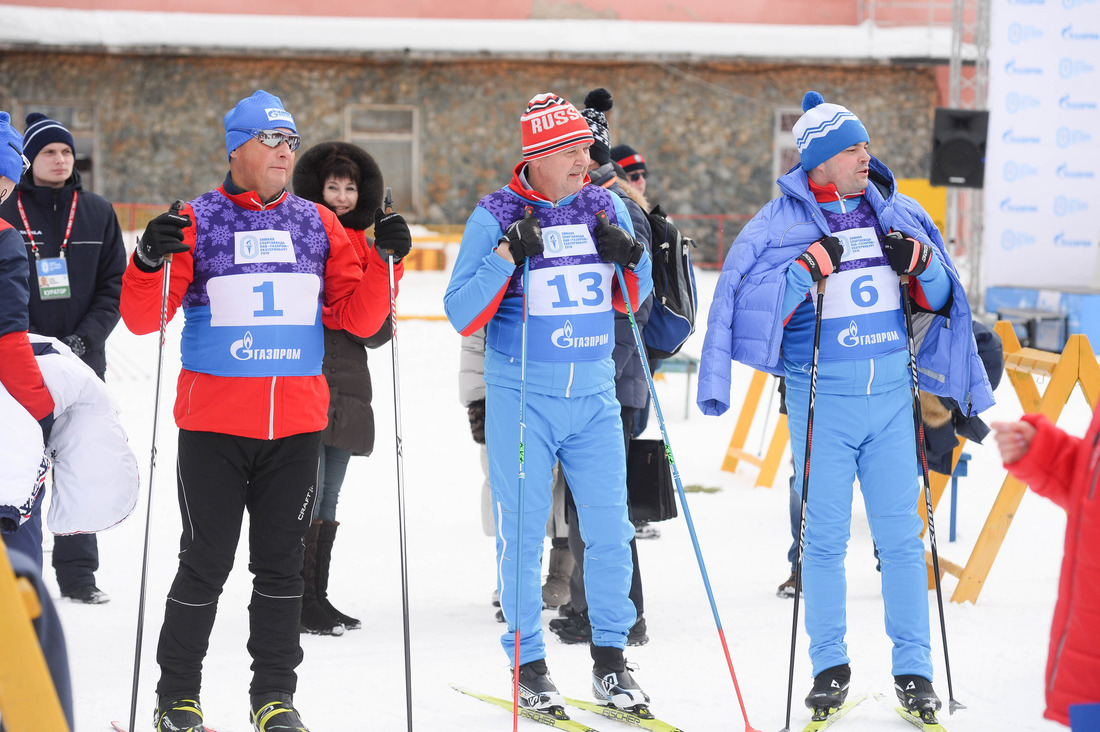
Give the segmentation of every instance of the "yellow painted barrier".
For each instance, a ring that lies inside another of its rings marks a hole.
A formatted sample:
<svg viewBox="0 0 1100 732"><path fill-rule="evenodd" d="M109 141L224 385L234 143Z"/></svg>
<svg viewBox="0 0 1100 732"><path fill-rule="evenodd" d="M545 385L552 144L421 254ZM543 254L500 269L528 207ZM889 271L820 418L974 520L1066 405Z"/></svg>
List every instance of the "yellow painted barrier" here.
<svg viewBox="0 0 1100 732"><path fill-rule="evenodd" d="M1100 366L1086 336L1079 334L1070 335L1061 354L1021 347L1010 321L998 321L994 328L1003 341L1006 373L1025 412L1042 413L1055 423L1076 385L1080 386L1089 405L1095 408L1100 397ZM965 567L960 567L939 557L941 572L953 574L960 579L951 600L958 603L976 602L1025 492L1027 485L1007 474ZM1050 379L1041 396L1034 376Z"/></svg>
<svg viewBox="0 0 1100 732"><path fill-rule="evenodd" d="M735 472L739 462L744 461L760 469L755 485L769 487L773 486L789 437L786 414L780 414L767 450L763 458L745 450L744 446L757 410L763 390L771 375L755 370L752 379L721 467L724 471Z"/></svg>
<svg viewBox="0 0 1100 732"><path fill-rule="evenodd" d="M23 578L16 578L9 562L5 545L0 541L0 636L3 640L4 651L0 666L0 716L7 732L67 732L69 729L32 623L41 613L38 596L30 582Z"/></svg>

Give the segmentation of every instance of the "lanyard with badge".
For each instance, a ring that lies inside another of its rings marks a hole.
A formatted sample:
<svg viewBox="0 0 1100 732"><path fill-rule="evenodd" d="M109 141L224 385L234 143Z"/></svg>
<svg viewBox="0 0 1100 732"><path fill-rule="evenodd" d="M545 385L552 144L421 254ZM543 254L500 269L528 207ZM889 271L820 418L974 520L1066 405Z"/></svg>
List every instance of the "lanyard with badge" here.
<svg viewBox="0 0 1100 732"><path fill-rule="evenodd" d="M18 193L17 202L19 211L34 256L39 293L42 300L68 299L71 295L69 276L65 256L75 216L78 195L75 189L63 240L60 246L58 257L41 258L37 244L33 238L29 221L22 203L22 192Z"/></svg>

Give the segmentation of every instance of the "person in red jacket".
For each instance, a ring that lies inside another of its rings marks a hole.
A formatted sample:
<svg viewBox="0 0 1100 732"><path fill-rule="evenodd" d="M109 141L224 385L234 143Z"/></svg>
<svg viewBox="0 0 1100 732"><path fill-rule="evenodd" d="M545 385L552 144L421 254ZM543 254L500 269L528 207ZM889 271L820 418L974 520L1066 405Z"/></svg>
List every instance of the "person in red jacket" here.
<svg viewBox="0 0 1100 732"><path fill-rule="evenodd" d="M1049 498L1067 512L1064 556L1059 583L1059 593L1053 616L1046 672L1046 717L1078 730L1100 730L1100 517L1100 410L1098 406L1084 439L1069 435L1040 414L1025 414L1019 422L991 424L1006 469L1040 495Z"/></svg>
<svg viewBox="0 0 1100 732"><path fill-rule="evenodd" d="M157 653L159 668L155 730L203 730L199 699L201 672L219 596L232 565L245 509L249 511L249 570L254 574L247 648L253 660L249 702L255 731L306 730L292 701L297 679L295 671L303 657L299 636L302 595L303 539L310 524L316 493L318 449L328 418L329 390L321 369L324 347L322 322L365 338L377 332L389 315L389 271L378 251L370 252L365 267L332 210L286 192L300 140L293 118L278 98L262 90L239 102L223 118L230 171L220 187L150 221L123 278L121 312L128 329L139 334L154 332L160 325L164 258L173 254L165 316L171 318L181 306L185 314L174 416L178 427L177 483L183 526L178 569L169 593ZM398 215L376 225L376 247L400 258L409 252L408 227Z"/></svg>

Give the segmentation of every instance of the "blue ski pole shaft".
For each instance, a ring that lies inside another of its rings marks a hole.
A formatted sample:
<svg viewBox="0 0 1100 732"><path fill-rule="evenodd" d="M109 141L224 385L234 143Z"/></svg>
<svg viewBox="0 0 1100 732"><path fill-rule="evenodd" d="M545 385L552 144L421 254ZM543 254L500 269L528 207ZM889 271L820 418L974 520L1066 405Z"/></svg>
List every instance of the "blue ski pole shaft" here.
<svg viewBox="0 0 1100 732"><path fill-rule="evenodd" d="M726 639L694 524L682 484L677 465L674 459L666 425L657 395L640 331L634 317L634 313L622 268L616 263L616 274L634 337L637 350L645 375L653 404L665 445L666 457L671 467L674 480L692 543L718 633L744 720L746 732L758 732L750 723Z"/></svg>
<svg viewBox="0 0 1100 732"><path fill-rule="evenodd" d="M521 371L519 419L519 455L517 513L518 511L516 558L516 604L515 617L509 620L515 624L514 632L513 675L513 731L518 732L519 707L519 679L521 630L519 622L522 615L520 600L522 596L523 532L523 512L525 477L525 426L527 347L528 343L528 317L529 259L525 256L523 265L522 282ZM533 208L528 205L525 209L525 216L532 216Z"/></svg>

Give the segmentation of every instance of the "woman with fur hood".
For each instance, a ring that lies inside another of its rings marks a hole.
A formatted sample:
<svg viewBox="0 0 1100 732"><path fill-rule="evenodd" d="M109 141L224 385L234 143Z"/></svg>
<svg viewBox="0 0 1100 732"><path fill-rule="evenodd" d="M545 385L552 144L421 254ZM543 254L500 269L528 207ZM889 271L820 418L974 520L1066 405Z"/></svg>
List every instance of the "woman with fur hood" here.
<svg viewBox="0 0 1100 732"><path fill-rule="evenodd" d="M302 573L305 584L300 631L333 636L361 626L360 621L337 610L326 598L332 549L337 529L336 507L350 457L372 454L375 432L371 405L372 391L366 348L377 348L391 339L392 331L389 319L375 335L365 340L343 330L330 328L325 314L323 371L330 389L328 425L323 434L313 521L305 536L305 556ZM295 194L334 210L365 267L388 267L365 232L382 216L383 180L379 165L364 149L350 143L330 141L312 147L298 159L292 176ZM397 260L394 269L395 282L403 275L403 264ZM406 253L412 239L405 225Z"/></svg>

